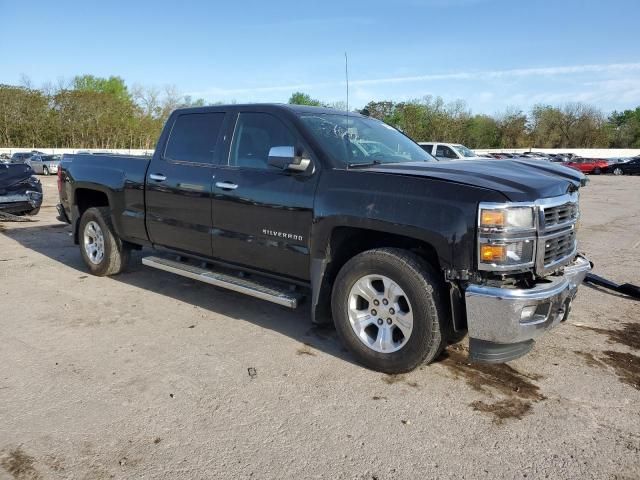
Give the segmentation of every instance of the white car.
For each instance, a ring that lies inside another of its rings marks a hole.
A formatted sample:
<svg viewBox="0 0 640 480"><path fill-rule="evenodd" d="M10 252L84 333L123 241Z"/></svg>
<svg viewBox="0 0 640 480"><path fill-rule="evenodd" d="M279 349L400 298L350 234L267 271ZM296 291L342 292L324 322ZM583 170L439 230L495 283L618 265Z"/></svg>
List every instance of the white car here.
<svg viewBox="0 0 640 480"><path fill-rule="evenodd" d="M471 150L463 145L458 144L431 142L417 142L428 153L440 160L459 160L484 159Z"/></svg>

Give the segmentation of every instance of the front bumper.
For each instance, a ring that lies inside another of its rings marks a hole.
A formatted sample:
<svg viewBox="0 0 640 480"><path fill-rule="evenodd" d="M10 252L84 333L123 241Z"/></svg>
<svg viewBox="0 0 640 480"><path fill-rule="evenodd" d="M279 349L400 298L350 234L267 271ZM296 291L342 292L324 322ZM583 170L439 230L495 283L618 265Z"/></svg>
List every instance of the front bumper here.
<svg viewBox="0 0 640 480"><path fill-rule="evenodd" d="M591 264L585 257L578 255L573 263L565 267L562 275L548 277L548 281L538 283L535 287L528 289L519 289L499 288L473 284L468 286L465 291L468 331L470 339L470 358L477 361L492 362L505 362L519 357L527 353L533 347L533 340L566 319L578 287L591 268Z"/></svg>
<svg viewBox="0 0 640 480"><path fill-rule="evenodd" d="M28 190L23 194L6 195L0 196L0 211L8 213L24 213L35 209L41 206L43 197L41 192Z"/></svg>

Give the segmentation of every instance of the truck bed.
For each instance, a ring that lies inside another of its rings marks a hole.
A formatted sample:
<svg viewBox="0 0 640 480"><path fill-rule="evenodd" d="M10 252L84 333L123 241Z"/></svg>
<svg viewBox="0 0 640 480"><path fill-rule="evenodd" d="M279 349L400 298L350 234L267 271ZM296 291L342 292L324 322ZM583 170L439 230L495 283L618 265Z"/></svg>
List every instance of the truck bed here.
<svg viewBox="0 0 640 480"><path fill-rule="evenodd" d="M64 179L60 196L65 213L73 225L80 218L78 209L82 208L84 195L96 196L96 192L102 194L110 207L114 226L121 238L134 243L144 244L148 241L145 225L145 176L152 157L115 154L64 154L60 165L61 175Z"/></svg>

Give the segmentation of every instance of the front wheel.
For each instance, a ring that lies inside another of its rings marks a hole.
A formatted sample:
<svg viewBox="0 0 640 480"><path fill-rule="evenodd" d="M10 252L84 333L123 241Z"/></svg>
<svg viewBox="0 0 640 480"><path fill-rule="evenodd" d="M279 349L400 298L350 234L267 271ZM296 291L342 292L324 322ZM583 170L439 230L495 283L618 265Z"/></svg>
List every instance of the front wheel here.
<svg viewBox="0 0 640 480"><path fill-rule="evenodd" d="M388 373L400 373L409 371L423 363L430 363L439 355L445 345L445 309L441 294L442 287L435 272L430 265L411 252L393 248L382 248L367 251L355 256L342 267L333 286L332 299L332 310L337 332L345 346L355 355L359 362L372 369Z"/></svg>
<svg viewBox="0 0 640 480"><path fill-rule="evenodd" d="M624 172L623 171L620 167L616 167L613 171L613 174L617 176L623 175Z"/></svg>
<svg viewBox="0 0 640 480"><path fill-rule="evenodd" d="M598 167L594 169L593 173L596 175L600 175L601 173L601 169Z"/></svg>
<svg viewBox="0 0 640 480"><path fill-rule="evenodd" d="M49 175L49 171L48 167L44 166L43 169L43 174L44 176L48 176Z"/></svg>
<svg viewBox="0 0 640 480"><path fill-rule="evenodd" d="M107 276L117 274L124 270L128 263L130 252L130 248L116 234L110 218L110 209L105 207L94 207L86 210L81 217L79 228L81 254L91 273L97 276Z"/></svg>

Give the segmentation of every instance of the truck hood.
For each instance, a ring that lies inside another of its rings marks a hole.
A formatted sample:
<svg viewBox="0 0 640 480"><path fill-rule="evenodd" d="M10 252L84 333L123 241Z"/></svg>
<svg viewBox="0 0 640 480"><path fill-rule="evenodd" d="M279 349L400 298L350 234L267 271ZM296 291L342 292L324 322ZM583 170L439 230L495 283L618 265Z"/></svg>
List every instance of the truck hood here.
<svg viewBox="0 0 640 480"><path fill-rule="evenodd" d="M576 190L586 184L586 177L581 173L575 170L548 162L533 160L497 160L484 159L478 160L427 162L414 162L378 165L357 169L367 171L424 177L437 179L489 189L503 193L510 201L533 201L538 199L559 196Z"/></svg>

